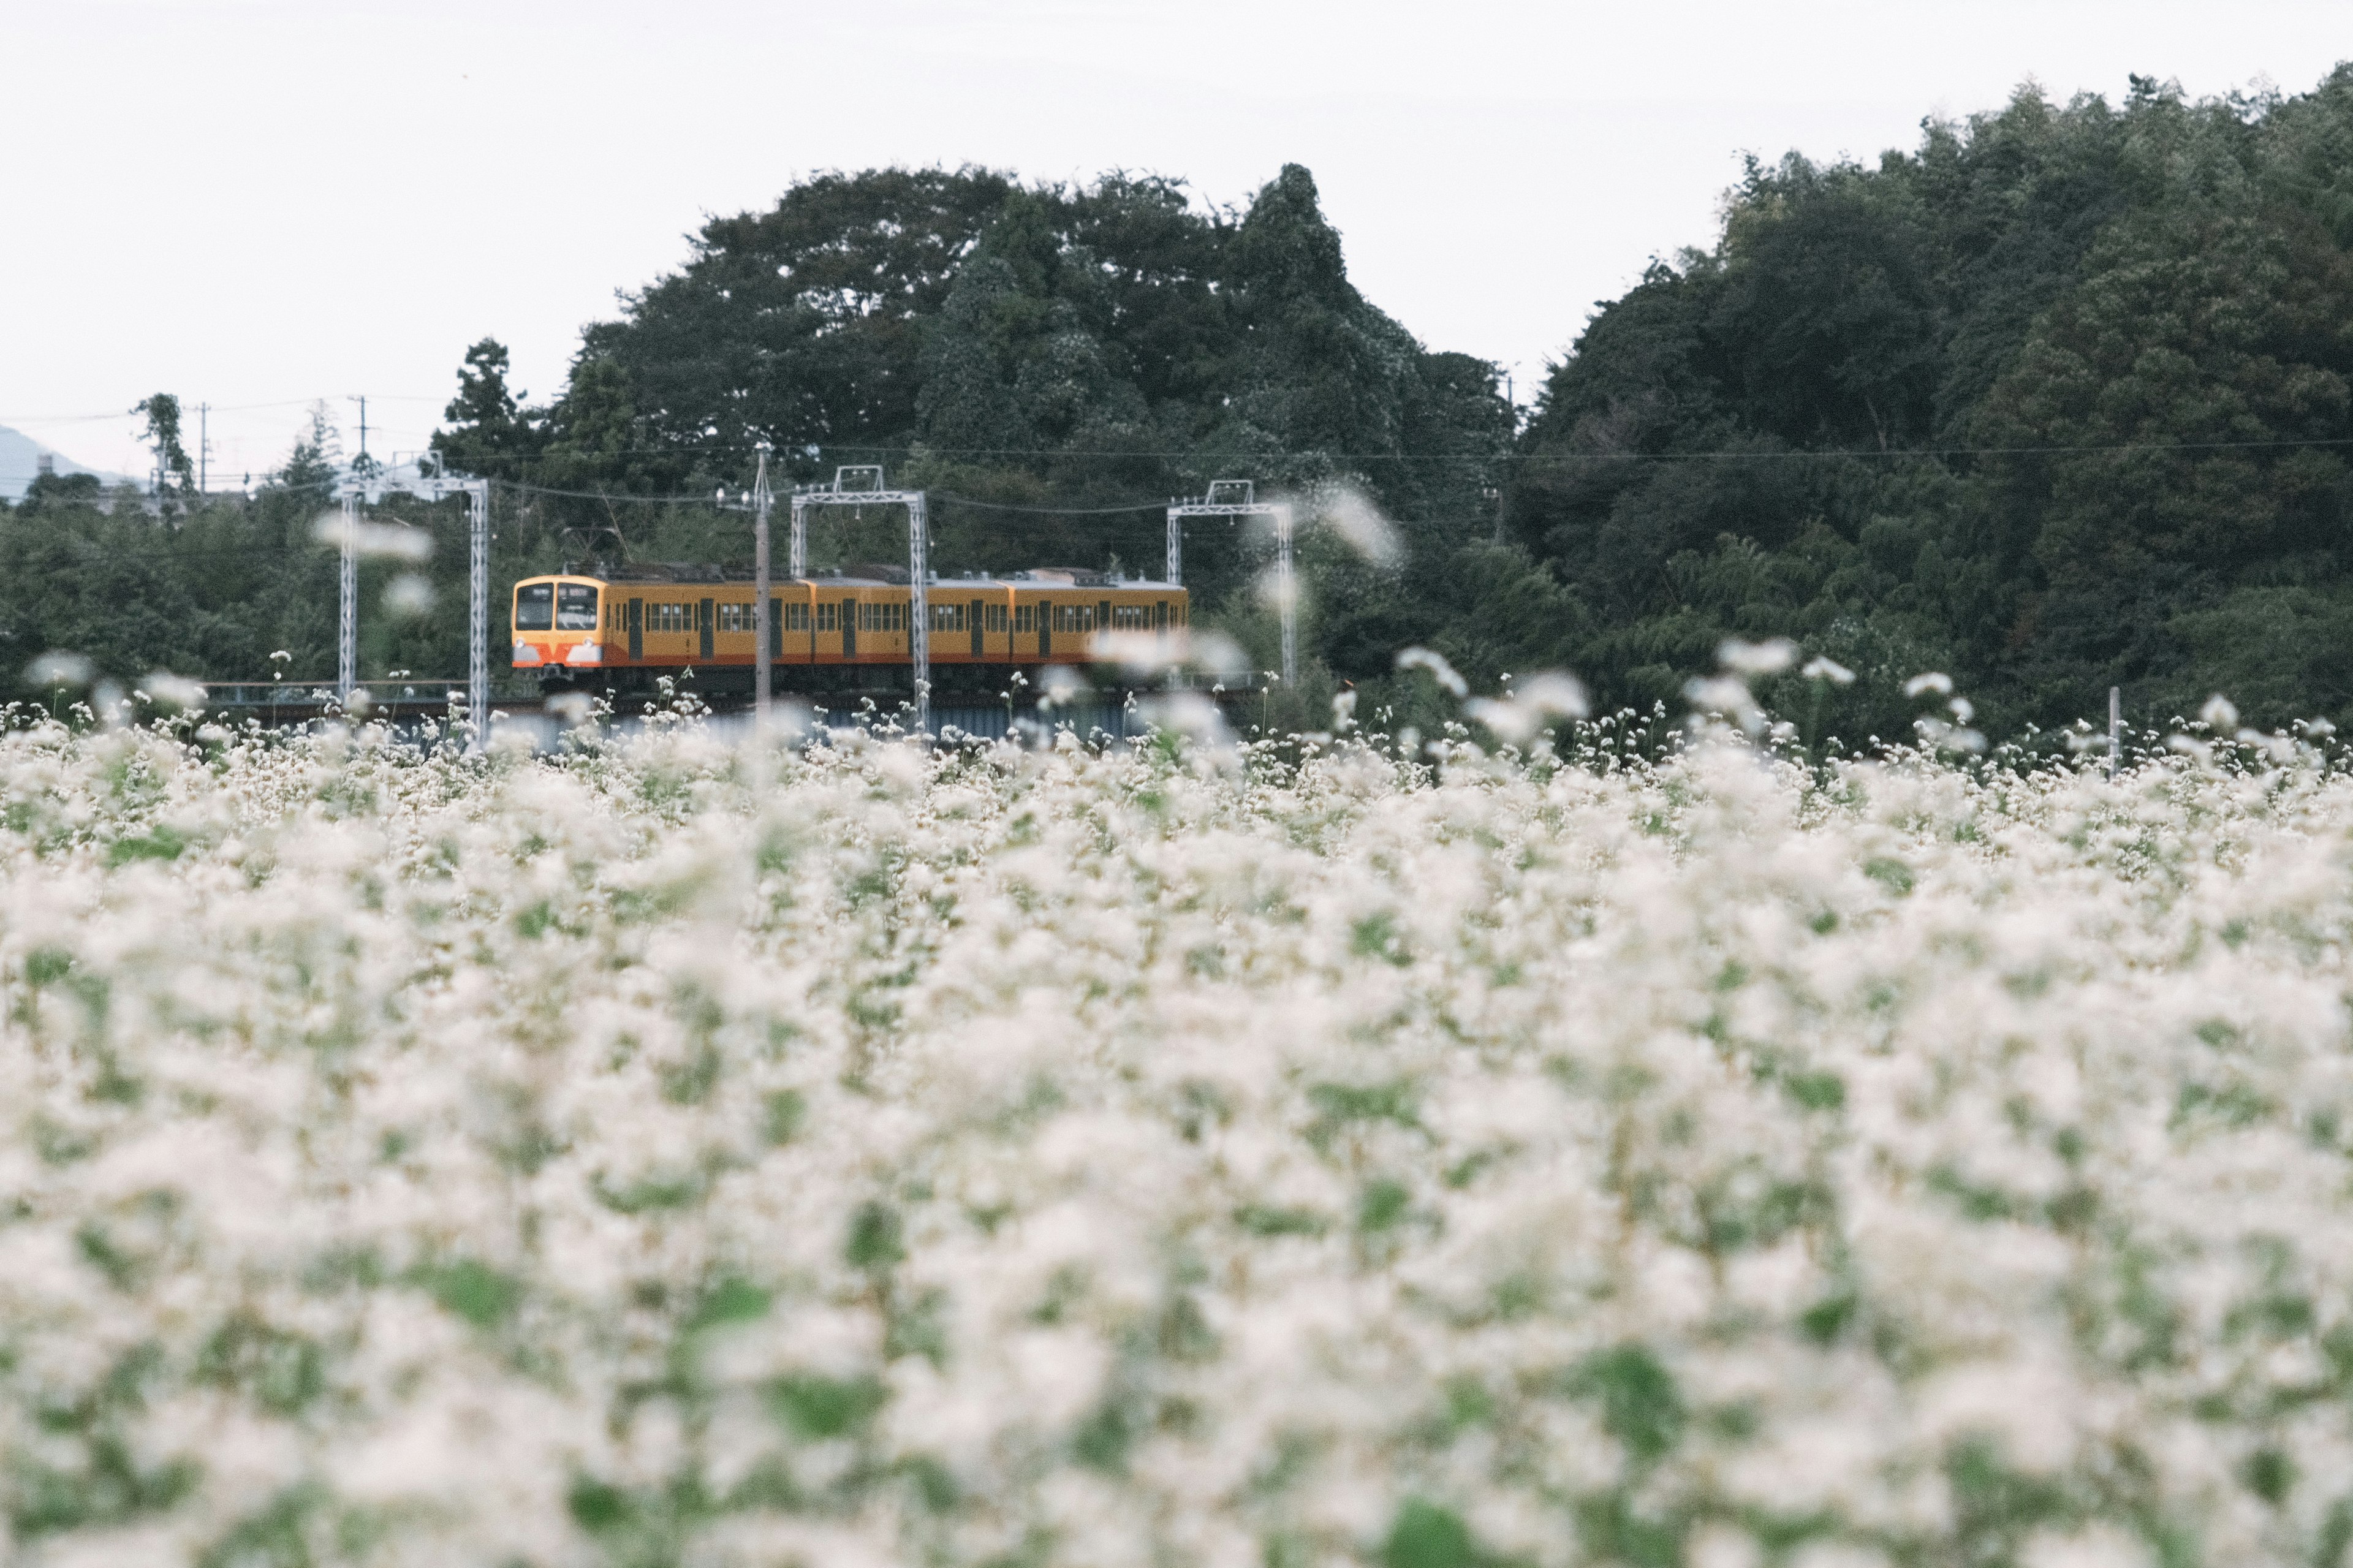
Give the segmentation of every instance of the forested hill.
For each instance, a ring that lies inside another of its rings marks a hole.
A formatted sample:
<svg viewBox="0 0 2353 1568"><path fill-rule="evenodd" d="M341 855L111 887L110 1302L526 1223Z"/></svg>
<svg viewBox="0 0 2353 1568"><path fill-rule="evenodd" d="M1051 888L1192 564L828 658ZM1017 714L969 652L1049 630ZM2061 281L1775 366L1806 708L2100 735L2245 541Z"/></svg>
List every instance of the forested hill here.
<svg viewBox="0 0 2353 1568"><path fill-rule="evenodd" d="M498 573L543 568L615 531L640 557L743 556L743 517L669 499L745 485L763 441L794 481L870 460L934 494L934 559L944 566L1158 563L1160 500L1229 474L1312 495L1353 483L1396 522L1396 552L1365 551L1365 530L1311 526L1303 541L1304 719L1342 679L1414 710L1396 650L1425 643L1487 687L1508 672L1573 669L1608 702L1679 701L1726 637L1788 636L1861 674L1851 687L1818 693L1791 675L1767 695L1818 738L1908 734L1905 677L1945 669L1999 733L2098 715L2117 683L2135 719L2157 722L2224 690L2255 721L2353 717L2353 546L2346 462L2353 446L2353 67L2306 94L2196 101L2140 80L2122 104L2022 92L2000 111L1926 127L1917 148L1863 164L1758 163L1729 195L1715 247L1658 262L1567 349L1525 421L1514 418L1490 363L1428 348L1355 289L1308 172L1287 166L1241 209L1204 208L1176 181L1124 175L1045 187L975 168L826 174L790 188L774 208L708 223L682 264L586 331L565 386L543 407L519 406L495 341L470 352L438 446L458 465L498 479ZM159 540L144 515L106 518L63 488L0 517L0 663L15 671L45 647L78 647L133 676L157 665L231 679L274 647L311 671L331 667L333 575L291 483L237 510L195 505ZM1213 529L1188 543L1188 575L1214 618L1271 664L1274 628L1254 584L1264 542ZM462 551L437 555L440 606L422 621L363 617L371 668L460 668ZM111 645L121 603L142 606L139 647ZM850 560L892 548L881 534L818 543ZM322 424L298 451L298 478L333 446ZM1550 287L1540 255L1525 258L1530 292Z"/></svg>
<svg viewBox="0 0 2353 1568"><path fill-rule="evenodd" d="M1161 500L1229 473L1292 490L1348 477L1369 483L1393 510L1430 527L1433 552L1479 528L1516 426L1494 366L1463 354L1431 353L1353 288L1310 174L1288 165L1242 211L1204 210L1174 181L1112 174L1087 187L1026 186L988 170L888 170L819 176L790 189L773 210L710 222L683 268L628 299L622 319L590 326L565 395L538 415L512 406L496 344L479 345L441 447L472 469L558 489L690 494L744 482L758 442L772 442L794 479L826 479L839 463L884 462L892 480L999 504L1077 509ZM1157 563L1161 519L1148 508L1120 514L990 511L947 502L938 515L945 562L1002 567L1028 559ZM1199 562L1213 596L1240 586L1247 552L1205 538ZM1334 583L1326 597L1336 608L1360 598L1356 585Z"/></svg>
<svg viewBox="0 0 2353 1568"><path fill-rule="evenodd" d="M2058 108L2029 89L2000 112L1928 127L1918 150L1866 167L1787 161L1753 169L1732 198L1719 245L1652 268L1639 288L1604 307L1549 382L1521 445L1507 513L1511 536L1558 575L1577 612L1559 655L1612 693L1666 695L1729 633L1790 635L1872 677L1850 696L1849 725L1901 723L1869 696L1911 670L1948 669L2002 728L2099 714L2112 681L2139 716L2189 712L2216 689L2269 721L2324 713L2343 722L2353 704L2353 523L2347 489L2353 332L2353 68L2341 68L2308 96L2194 102L2142 80L2120 107L2087 96Z"/></svg>

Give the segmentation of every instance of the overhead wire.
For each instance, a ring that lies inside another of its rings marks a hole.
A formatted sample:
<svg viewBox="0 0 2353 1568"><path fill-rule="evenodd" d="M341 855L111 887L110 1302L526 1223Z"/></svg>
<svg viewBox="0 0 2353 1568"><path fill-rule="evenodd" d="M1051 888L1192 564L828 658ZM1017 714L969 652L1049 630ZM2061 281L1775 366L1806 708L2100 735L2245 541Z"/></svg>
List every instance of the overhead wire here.
<svg viewBox="0 0 2353 1568"><path fill-rule="evenodd" d="M906 455L1183 459L1196 464L1246 459L1261 464L1306 458L1377 462L1450 462L1518 465L1764 461L1787 462L2134 454L2173 454L2353 447L2353 436L2205 441L2055 444L1986 447L1789 449L1724 448L1675 452L1351 453L1347 452L1232 453L1170 451L1089 452L1065 448L955 448L852 446L818 448L837 456L899 453ZM740 510L742 505L707 493L667 493L572 489L496 476L488 481L494 487L519 495L600 501L608 504L713 506ZM992 500L936 489L931 493L945 504L1010 513L1051 516L1105 516L1161 510L1169 497L1091 507L1065 507ZM752 446L715 443L692 446L617 448L578 456L592 457L752 450ZM0 483L28 482L37 476L0 476ZM295 488L329 489L338 481L329 480ZM206 495L235 496L244 492L233 488ZM290 488L273 479L268 488ZM824 491L828 496L856 493Z"/></svg>

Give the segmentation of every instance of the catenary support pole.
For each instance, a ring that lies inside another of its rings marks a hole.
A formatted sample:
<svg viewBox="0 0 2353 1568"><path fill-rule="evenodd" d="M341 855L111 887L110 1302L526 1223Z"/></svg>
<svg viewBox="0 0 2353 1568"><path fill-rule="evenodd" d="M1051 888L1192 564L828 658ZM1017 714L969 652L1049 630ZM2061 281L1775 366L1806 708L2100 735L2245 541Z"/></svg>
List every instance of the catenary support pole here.
<svg viewBox="0 0 2353 1568"><path fill-rule="evenodd" d="M924 493L917 490L908 496L911 586L910 604L910 646L916 733L926 737L930 734L929 620L926 506Z"/></svg>
<svg viewBox="0 0 2353 1568"><path fill-rule="evenodd" d="M469 750L478 755L486 748L489 722L488 622L490 508L488 480L474 479L466 484L470 530L469 681L468 710L471 730Z"/></svg>
<svg viewBox="0 0 2353 1568"><path fill-rule="evenodd" d="M2120 688L2112 686L2109 696L2108 735L2108 774L2112 780L2116 776L2120 764L2121 718L2120 713Z"/></svg>
<svg viewBox="0 0 2353 1568"><path fill-rule="evenodd" d="M773 651L771 618L776 610L771 602L770 568L770 521L774 500L767 472L768 449L765 443L760 450L754 489L754 740L766 736L772 718Z"/></svg>
<svg viewBox="0 0 2353 1568"><path fill-rule="evenodd" d="M803 495L797 490L791 498L789 505L789 537L787 568L789 579L797 581L807 578L807 503Z"/></svg>
<svg viewBox="0 0 2353 1568"><path fill-rule="evenodd" d="M1168 580L1172 585L1182 585L1181 530L1186 520L1216 518L1233 523L1248 520L1268 519L1274 526L1278 547L1274 584L1281 626L1281 679L1289 686L1297 682L1297 628L1298 601L1294 552L1295 512L1290 502L1256 500L1253 481L1236 479L1213 480L1203 497L1171 500L1167 509L1166 555Z"/></svg>
<svg viewBox="0 0 2353 1568"><path fill-rule="evenodd" d="M1278 590L1281 624L1281 657L1282 677L1286 688L1295 688L1297 681L1297 597L1293 561L1293 514L1291 506L1282 504L1273 510L1278 539Z"/></svg>
<svg viewBox="0 0 2353 1568"><path fill-rule="evenodd" d="M339 583L338 699L347 711L356 682L358 496L348 492L343 499Z"/></svg>

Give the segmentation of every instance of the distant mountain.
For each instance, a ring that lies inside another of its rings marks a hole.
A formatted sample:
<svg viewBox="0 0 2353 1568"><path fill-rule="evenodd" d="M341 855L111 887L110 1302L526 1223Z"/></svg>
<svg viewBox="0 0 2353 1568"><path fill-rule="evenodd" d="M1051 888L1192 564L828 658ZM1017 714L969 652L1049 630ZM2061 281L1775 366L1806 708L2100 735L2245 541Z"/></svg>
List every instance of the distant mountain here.
<svg viewBox="0 0 2353 1568"><path fill-rule="evenodd" d="M121 475L90 468L57 453L26 436L7 426L0 426L0 498L14 502L21 500L39 471L39 458L49 456L58 474L96 473L104 486L130 482Z"/></svg>

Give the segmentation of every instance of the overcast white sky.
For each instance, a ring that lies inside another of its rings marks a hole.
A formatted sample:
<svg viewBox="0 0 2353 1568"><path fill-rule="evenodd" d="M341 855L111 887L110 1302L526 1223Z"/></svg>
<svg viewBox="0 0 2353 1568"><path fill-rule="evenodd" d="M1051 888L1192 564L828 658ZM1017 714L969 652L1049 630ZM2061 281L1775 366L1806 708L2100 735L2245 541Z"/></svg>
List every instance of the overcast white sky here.
<svg viewBox="0 0 2353 1568"><path fill-rule="evenodd" d="M1633 282L1649 258L1713 239L1717 201L1747 151L1864 157L1916 142L1919 120L1998 106L2021 80L2120 97L2134 71L2210 94L2264 79L2301 91L2353 50L2353 6L2314 3L1772 3L1697 0L1683 4L1203 0L1179 6L1087 0L836 0L825 5L698 0L0 0L0 130L14 188L0 248L0 419L89 465L139 474L147 462L121 410L154 389L213 405L214 482L278 464L311 399L332 398L349 441L365 392L375 452L422 446L469 342L491 333L512 347L522 386L537 398L556 391L581 323L614 313L614 295L680 265L703 216L768 205L798 174L892 163L983 163L1041 179L1081 179L1114 166L1185 177L1203 199L1240 203L1287 161L1313 169L1359 288L1430 344L1511 365L1522 399L1600 300Z"/></svg>

